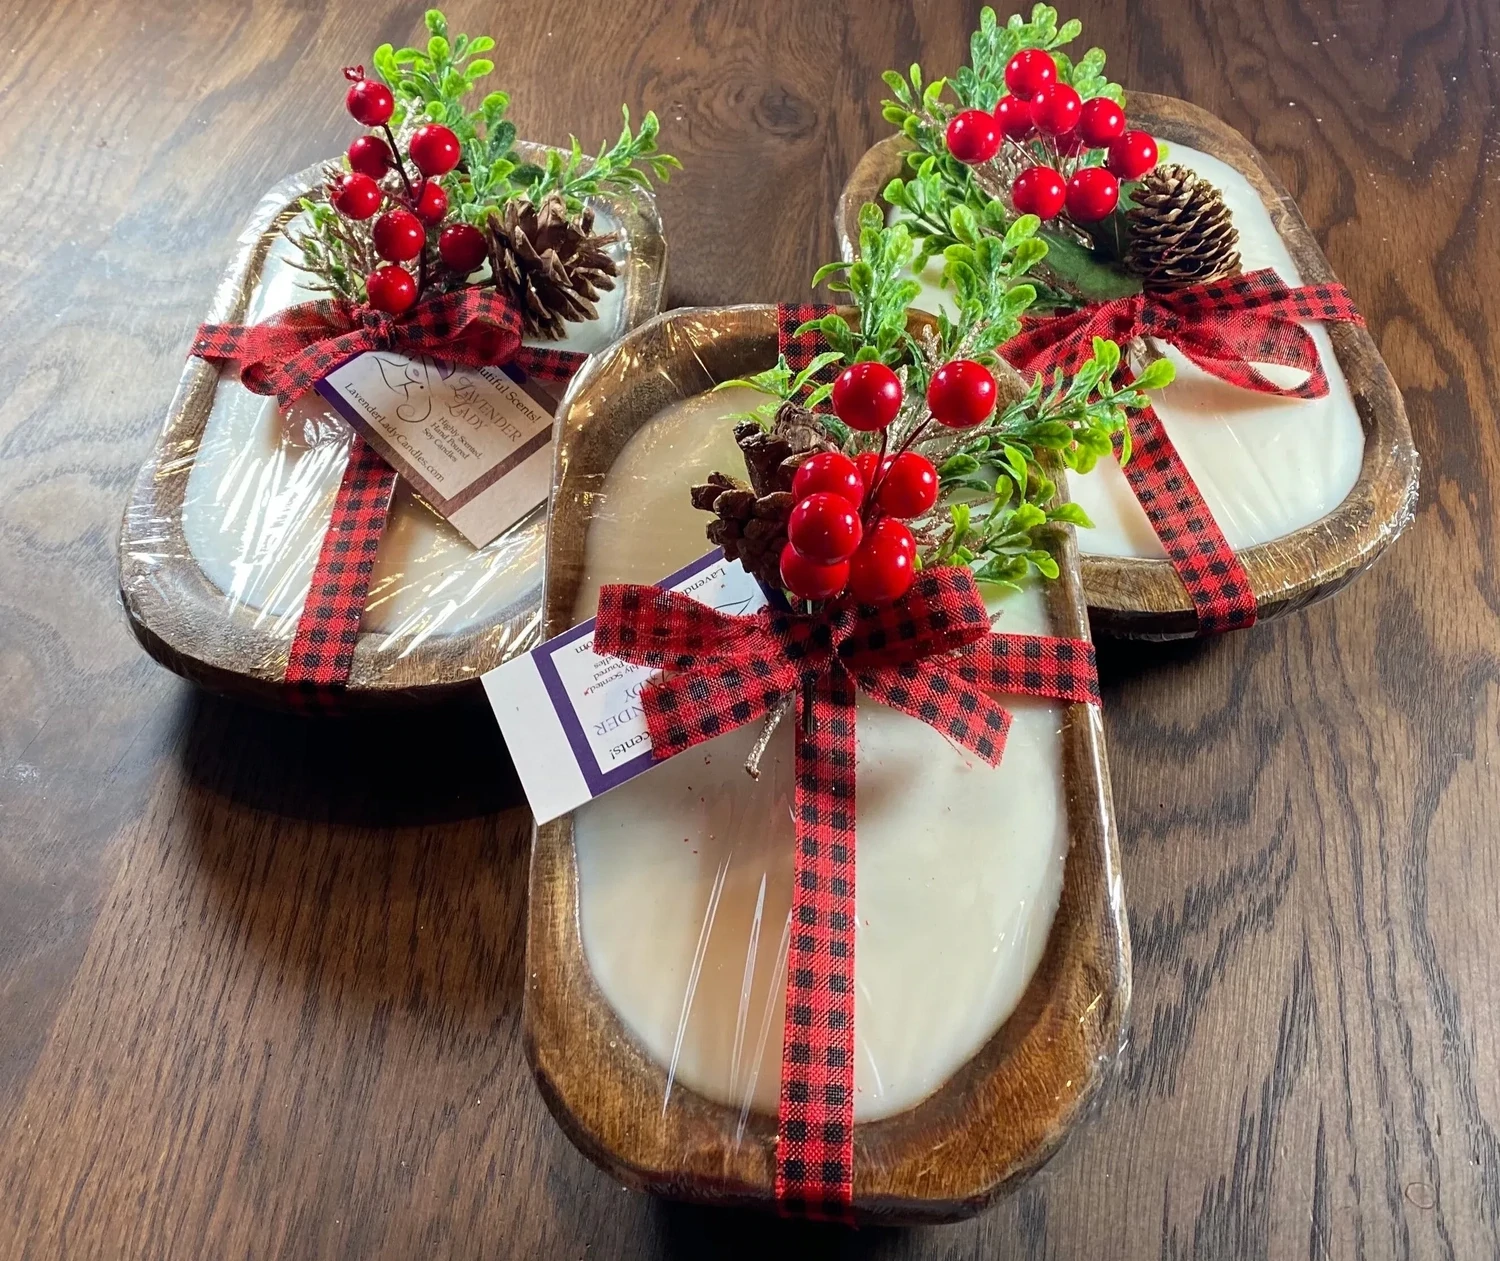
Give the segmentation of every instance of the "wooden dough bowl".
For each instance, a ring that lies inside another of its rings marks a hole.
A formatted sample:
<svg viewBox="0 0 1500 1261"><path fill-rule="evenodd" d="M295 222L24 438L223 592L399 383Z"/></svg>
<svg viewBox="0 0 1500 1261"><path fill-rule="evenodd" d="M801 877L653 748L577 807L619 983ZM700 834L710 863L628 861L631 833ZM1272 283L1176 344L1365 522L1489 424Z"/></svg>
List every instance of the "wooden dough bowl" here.
<svg viewBox="0 0 1500 1261"><path fill-rule="evenodd" d="M279 709L290 705L290 691L282 681L290 640L257 624L257 610L231 603L196 563L183 532L182 515L188 468L197 454L221 375L216 365L189 357L156 446L138 474L127 511L120 551L120 590L129 625L146 651L161 664L206 688ZM386 636L362 632L340 708L353 711L420 706L458 699L483 700L479 676L530 643L524 637L492 633L499 623L522 624L534 616L541 599L541 575L513 606L497 611L491 622L452 634L435 633L407 652L379 651ZM621 274L624 328L633 328L659 312L665 284L666 246L654 198L645 190L628 199L604 195L591 202L623 225L633 261ZM322 167L306 169L282 186L287 196L278 202L269 199L241 236L249 244L238 251L204 319L229 323L243 319L269 250L281 227L297 215L299 197L320 195ZM158 534L149 550L134 545L130 523L150 521ZM530 160L544 160L548 147L523 142L518 146Z"/></svg>
<svg viewBox="0 0 1500 1261"><path fill-rule="evenodd" d="M1129 938L1118 886L1119 860L1099 714L1076 703L1064 708L1064 759L1070 840L1060 904L1042 960L1018 1008L975 1056L931 1097L906 1113L855 1128L854 1190L857 1216L870 1222L951 1221L980 1211L1008 1181L1038 1167L1056 1149L1095 1093L1118 1049L1130 995ZM676 1198L722 1205L772 1206L776 1118L752 1112L742 1142L735 1141L739 1112L676 1085L664 1117L665 1071L645 1053L600 993L586 960L581 937L571 815L537 829L531 865L524 1025L529 1056L548 1106L576 1145L615 1177L633 1187ZM672 311L643 326L592 361L572 384L560 412L543 613L546 637L573 625L591 509L589 501L630 437L668 404L773 365L777 352L774 306ZM1056 634L1088 637L1071 528L1054 539L1063 577L1050 587L1049 612Z"/></svg>
<svg viewBox="0 0 1500 1261"><path fill-rule="evenodd" d="M1418 460L1401 396L1369 332L1361 326L1338 322L1326 325L1336 356L1346 377L1366 435L1359 480L1342 503L1323 518L1274 541L1250 547L1239 554L1256 594L1261 620L1292 611L1332 594L1371 564L1409 521L1417 498ZM1330 283L1337 279L1288 192L1258 152L1235 130L1203 109L1176 98L1144 93L1129 94L1132 124L1163 139L1208 153L1240 171L1259 194L1306 284ZM1197 634L1196 614L1168 561L1083 555L1081 559L1083 587L1095 633L1114 636L1173 638ZM878 143L865 153L847 182L838 204L837 223L844 258L853 258L857 249L859 208L868 201L884 203L880 193L892 179L902 175L908 143L899 135Z"/></svg>

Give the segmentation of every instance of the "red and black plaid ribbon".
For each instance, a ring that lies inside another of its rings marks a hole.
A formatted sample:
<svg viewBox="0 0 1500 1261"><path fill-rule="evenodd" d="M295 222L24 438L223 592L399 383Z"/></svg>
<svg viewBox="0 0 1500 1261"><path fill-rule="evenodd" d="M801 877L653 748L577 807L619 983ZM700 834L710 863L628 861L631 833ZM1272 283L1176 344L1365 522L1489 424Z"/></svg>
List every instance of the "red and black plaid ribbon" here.
<svg viewBox="0 0 1500 1261"><path fill-rule="evenodd" d="M724 614L678 593L646 586L609 586L600 591L594 650L669 673L648 684L641 697L656 758L662 759L763 716L789 698L796 698L794 882L788 957L775 1194L785 1212L847 1220L853 1196L854 981L856 796L855 687L921 720L994 766L1001 758L1011 717L991 693L1020 693L1099 704L1093 646L1083 640L991 634L989 617L968 568L945 566L923 571L901 602L881 607L855 606L844 599L811 616L769 606L748 617Z"/></svg>
<svg viewBox="0 0 1500 1261"><path fill-rule="evenodd" d="M341 364L368 351L389 351L413 356L428 355L456 365L475 367L512 363L530 375L549 380L568 380L583 357L555 349L521 346L522 322L513 305L493 287L470 286L422 299L403 315L395 317L343 299L308 302L294 306L257 325L207 324L200 326L189 353L216 362L237 364L245 387L258 394L274 394L285 409Z"/></svg>
<svg viewBox="0 0 1500 1261"><path fill-rule="evenodd" d="M1074 312L1028 322L1023 332L1002 347L1001 354L1022 372L1073 372L1091 356L1093 337L1104 337L1123 345L1138 336L1153 336L1172 345L1203 370L1239 388L1285 397L1314 398L1328 394L1328 381L1313 340L1301 320L1364 322L1342 284L1289 287L1269 268L1172 292L1143 294L1087 306ZM1200 635L1247 627L1256 621L1257 605L1249 577L1219 527L1154 409L1148 407L1130 417L1133 457L1123 470L1197 611ZM1298 386L1280 387L1255 368L1254 364L1278 364L1308 373Z"/></svg>
<svg viewBox="0 0 1500 1261"><path fill-rule="evenodd" d="M289 407L338 366L369 350L429 356L467 367L511 364L540 379L565 382L578 370L586 356L558 349L522 346L520 317L505 297L493 289L471 286L423 299L403 316L394 317L345 300L316 301L293 306L260 325L206 324L199 328L190 352L212 362L238 364L242 384L255 393L275 395L282 408ZM308 709L337 709L338 691L348 680L374 565L396 484L396 472L356 434L293 639L285 678L299 702Z"/></svg>
<svg viewBox="0 0 1500 1261"><path fill-rule="evenodd" d="M1364 323L1344 287L1338 284L1292 288L1269 269L1164 294L1143 294L1092 305L1062 315L1027 321L1023 332L1000 349L1006 360L1023 372L1075 372L1091 355L1094 336L1124 344L1136 336L1154 336L1171 344L1206 371L1241 388L1288 397L1312 398L1327 395L1329 385L1314 342L1300 321L1316 320ZM1256 621L1256 602L1249 578L1221 531L1154 409L1148 408L1131 416L1132 459L1124 468L1125 474L1195 607L1201 635L1245 627ZM779 308L780 349L795 370L805 366L821 346L821 334L794 335L799 323L825 315L832 307L805 306ZM1254 367L1258 363L1278 364L1306 371L1308 379L1293 387L1279 387Z"/></svg>

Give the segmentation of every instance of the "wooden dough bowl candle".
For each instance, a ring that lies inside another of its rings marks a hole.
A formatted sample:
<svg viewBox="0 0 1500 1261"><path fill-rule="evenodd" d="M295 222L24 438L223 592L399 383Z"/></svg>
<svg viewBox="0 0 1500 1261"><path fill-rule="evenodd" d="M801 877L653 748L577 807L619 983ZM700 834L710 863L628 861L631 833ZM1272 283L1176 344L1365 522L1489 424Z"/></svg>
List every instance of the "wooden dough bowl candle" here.
<svg viewBox="0 0 1500 1261"><path fill-rule="evenodd" d="M350 445L348 425L316 394L309 394L284 416L274 400L249 393L233 374L195 357L189 358L156 446L139 473L125 519L120 551L122 599L131 627L146 650L161 663L203 686L272 706L286 705L289 691L282 682L291 640ZM434 703L457 696L481 698L479 675L536 642L547 510L542 506L478 550L399 482L370 588L344 703L352 709ZM322 195L322 167L313 167L267 193L247 226L206 320L254 322L296 303L323 295L308 290L281 229L299 216L298 198ZM617 288L602 295L599 319L569 326L562 348L591 353L659 311L664 284L666 248L653 196L644 189L628 199L608 195L589 199L601 231L619 230ZM533 160L545 158L543 145L519 145Z"/></svg>
<svg viewBox="0 0 1500 1261"><path fill-rule="evenodd" d="M1419 464L1400 394L1367 329L1351 324L1309 325L1329 376L1330 395L1317 401L1278 399L1219 382L1163 346L1178 368L1178 381L1164 392L1157 411L1252 583L1262 619L1290 611L1330 595L1373 562L1409 521L1415 502ZM1178 99L1145 93L1128 94L1131 122L1171 145L1167 160L1190 167L1220 188L1233 212L1245 271L1274 266L1288 283L1325 284L1337 279L1294 203L1266 162L1238 132L1204 110ZM1157 638L1194 635L1197 621L1190 602L1118 467L1106 461L1085 477L1070 476L1072 496L1088 511L1097 528L1079 533L1083 589L1096 633ZM853 258L858 239L858 209L904 172L905 140L895 136L869 149L850 176L837 209L843 256ZM940 260L921 279L932 285L918 302L938 303Z"/></svg>
<svg viewBox="0 0 1500 1261"><path fill-rule="evenodd" d="M1006 698L1014 719L1000 768L981 765L924 724L862 697L859 707L854 1202L858 1218L885 1221L952 1220L980 1210L1006 1182L1044 1162L1082 1112L1118 1048L1129 996L1129 954L1101 721L1092 706ZM756 724L694 748L536 831L531 872L524 1026L529 1054L546 1101L574 1143L624 1183L664 1195L716 1204L772 1205L792 849L790 723L781 724L753 782L742 769ZM705 515L689 506L688 485L716 469L743 472L729 419L760 396L713 386L772 366L777 355L774 307L673 311L643 326L587 365L571 386L560 414L543 617L549 638L592 614L602 583L656 580L706 552ZM1054 537L1062 578L993 603L1000 631L1088 636L1072 534Z"/></svg>

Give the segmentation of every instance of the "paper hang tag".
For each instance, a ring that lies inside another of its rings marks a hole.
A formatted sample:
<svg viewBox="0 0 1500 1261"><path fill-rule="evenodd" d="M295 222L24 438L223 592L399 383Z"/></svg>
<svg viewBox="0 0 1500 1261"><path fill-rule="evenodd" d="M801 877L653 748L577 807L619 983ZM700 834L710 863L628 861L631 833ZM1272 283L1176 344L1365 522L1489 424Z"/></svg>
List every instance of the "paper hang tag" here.
<svg viewBox="0 0 1500 1261"><path fill-rule="evenodd" d="M590 619L483 676L483 682L537 823L549 822L656 765L639 695L654 670L592 652L595 619ZM768 602L758 582L737 562L726 561L717 550L655 584L691 597L721 612L738 615L753 613Z"/></svg>
<svg viewBox="0 0 1500 1261"><path fill-rule="evenodd" d="M476 547L482 547L547 499L551 476L554 397L543 386L512 366L468 368L390 352L367 352L345 362L317 384L317 391L430 505Z"/></svg>

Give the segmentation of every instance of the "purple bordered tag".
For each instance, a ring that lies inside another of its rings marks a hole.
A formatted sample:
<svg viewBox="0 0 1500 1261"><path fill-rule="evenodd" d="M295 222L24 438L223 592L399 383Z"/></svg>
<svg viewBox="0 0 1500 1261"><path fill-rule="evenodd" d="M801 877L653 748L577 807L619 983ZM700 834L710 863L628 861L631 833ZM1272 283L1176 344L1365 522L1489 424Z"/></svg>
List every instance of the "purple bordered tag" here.
<svg viewBox="0 0 1500 1261"><path fill-rule="evenodd" d="M483 676L483 683L538 824L555 819L650 768L655 763L640 699L641 690L654 671L592 652L594 618L586 621ZM738 616L754 612L767 603L759 583L737 562L729 562L716 550L655 584L691 597L721 611Z"/></svg>
<svg viewBox="0 0 1500 1261"><path fill-rule="evenodd" d="M388 352L367 352L346 361L316 384L317 392L440 514L476 547L483 547L546 500L551 476L554 400L548 391L515 366L470 368Z"/></svg>

